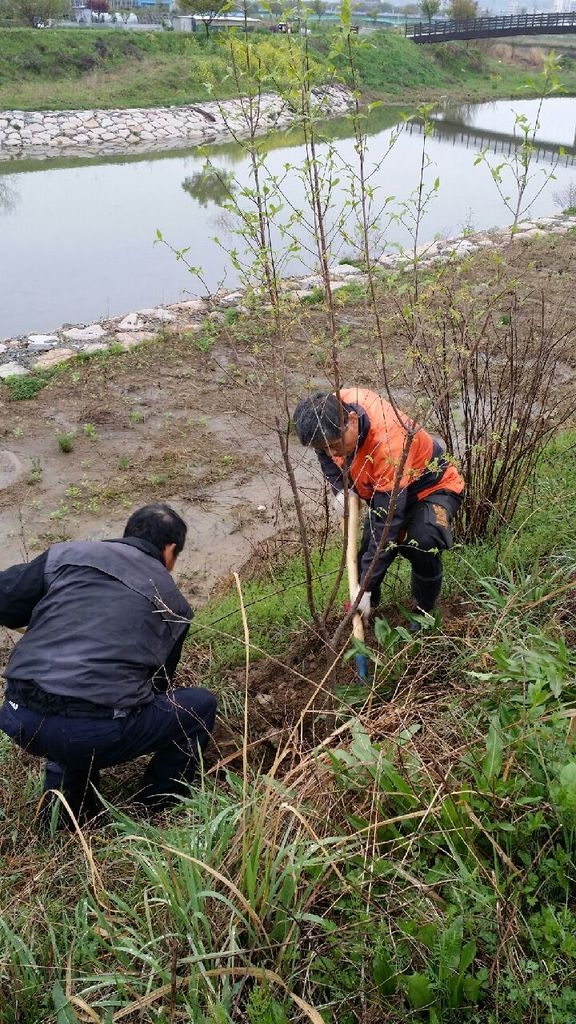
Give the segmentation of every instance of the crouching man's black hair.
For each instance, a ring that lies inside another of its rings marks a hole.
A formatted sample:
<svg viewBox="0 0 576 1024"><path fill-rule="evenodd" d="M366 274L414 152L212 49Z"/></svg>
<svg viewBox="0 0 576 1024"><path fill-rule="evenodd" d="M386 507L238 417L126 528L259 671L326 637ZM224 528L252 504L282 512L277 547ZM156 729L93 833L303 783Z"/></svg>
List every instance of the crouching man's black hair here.
<svg viewBox="0 0 576 1024"><path fill-rule="evenodd" d="M167 545L176 544L175 554L179 554L184 547L187 530L186 523L171 507L163 503L156 503L141 507L130 516L124 531L124 537L133 537L145 540L153 544L161 553Z"/></svg>

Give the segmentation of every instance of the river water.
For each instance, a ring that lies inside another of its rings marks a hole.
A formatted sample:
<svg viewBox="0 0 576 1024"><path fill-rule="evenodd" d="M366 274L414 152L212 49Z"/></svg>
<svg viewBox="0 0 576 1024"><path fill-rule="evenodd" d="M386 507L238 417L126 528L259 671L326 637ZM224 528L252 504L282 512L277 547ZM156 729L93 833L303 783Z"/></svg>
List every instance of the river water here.
<svg viewBox="0 0 576 1024"><path fill-rule="evenodd" d="M206 157L195 148L158 154L97 159L13 160L0 162L0 338L55 329L65 323L82 324L143 308L175 302L221 288L233 289L243 282L230 251L239 251L241 265L246 264L231 216L223 212L213 189L202 187L200 176ZM574 163L576 99L556 98L543 101L507 101L445 108L432 136L406 124L395 125L399 115L379 108L368 123L367 169L373 196L373 255L413 245L414 205L423 166L424 211L419 226L419 242L510 224L518 190L512 172L504 165L499 194L492 170L514 158L512 135L521 133L518 117L525 117L531 127L539 120L538 144L522 208L523 216L544 216L567 204L571 189L576 198L576 167ZM315 257L309 229L304 189L298 169L306 156L297 132L272 135L266 142L266 168L272 193L279 189L281 207L273 237L282 276L304 274L314 269ZM331 179L339 179L330 189L331 259L335 262L355 255L354 213L340 223L341 212L353 207L351 175L357 167L356 146L346 123L330 125L332 176L324 166L321 175L325 187ZM244 209L251 210L250 198L240 198L250 183L249 164L240 147L228 143L205 147L213 164L231 181ZM284 231L290 216L298 223L298 253ZM202 283L185 265L201 268ZM552 148L564 146L568 152L555 158ZM482 148L486 150L488 163L476 161ZM172 250L186 249L185 259L177 259ZM320 147L320 161L327 159L328 145ZM157 240L157 231L172 248Z"/></svg>

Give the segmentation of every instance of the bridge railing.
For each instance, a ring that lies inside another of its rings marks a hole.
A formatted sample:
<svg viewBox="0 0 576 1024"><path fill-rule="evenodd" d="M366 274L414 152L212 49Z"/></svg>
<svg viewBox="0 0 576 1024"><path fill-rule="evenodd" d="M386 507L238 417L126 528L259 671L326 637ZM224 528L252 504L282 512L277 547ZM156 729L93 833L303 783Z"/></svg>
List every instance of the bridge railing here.
<svg viewBox="0 0 576 1024"><path fill-rule="evenodd" d="M506 157L510 157L522 147L523 141L518 135L479 128L478 127L445 120L430 119L426 120L418 117L410 120L407 130L410 135L417 134L430 133L442 141L450 141L468 149L474 149L476 153L487 150L495 154L502 154ZM547 162L556 167L573 167L576 162L576 146L563 146L555 142L536 140L531 147L530 159L536 163Z"/></svg>
<svg viewBox="0 0 576 1024"><path fill-rule="evenodd" d="M566 13L530 14L473 18L467 19L421 22L411 26L405 25L405 35L416 40L421 37L440 41L447 36L453 37L458 34L472 34L482 36L512 32L517 35L523 29L528 31L553 34L554 30L576 27L576 12L564 12Z"/></svg>

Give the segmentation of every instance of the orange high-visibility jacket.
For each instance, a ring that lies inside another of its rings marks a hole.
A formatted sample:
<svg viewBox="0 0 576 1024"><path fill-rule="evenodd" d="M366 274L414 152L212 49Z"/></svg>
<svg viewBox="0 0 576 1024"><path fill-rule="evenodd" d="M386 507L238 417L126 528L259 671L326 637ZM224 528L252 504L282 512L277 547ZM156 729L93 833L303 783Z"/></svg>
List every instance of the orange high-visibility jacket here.
<svg viewBox="0 0 576 1024"><path fill-rule="evenodd" d="M412 435L391 520L387 521L390 501L408 433L414 429L413 421L374 392L360 388L344 388L338 393L344 404L359 414L359 437L357 450L346 459L350 485L370 505L370 515L366 525L369 530L368 542L361 559L361 581L365 577L380 545L383 530L387 528L388 542L380 552L377 562L369 576L375 586L380 581L397 554L396 542L402 531L409 509L418 501L435 492L447 491L459 496L465 484L455 467L446 460L442 446L419 426ZM343 490L344 458L332 457L325 451L318 450L318 456L322 470L334 491Z"/></svg>
<svg viewBox="0 0 576 1024"><path fill-rule="evenodd" d="M393 489L398 468L401 463L408 432L414 428L414 422L373 391L356 387L341 389L339 395L343 403L361 407L369 421L368 433L361 441L348 466L350 481L357 493L369 502L376 492L390 493ZM400 494L413 499L421 499L438 490L446 490L459 495L464 487L464 482L454 465L440 460L444 454L439 444L423 428L417 428L410 442L400 484ZM328 457L342 470L344 464L344 458Z"/></svg>

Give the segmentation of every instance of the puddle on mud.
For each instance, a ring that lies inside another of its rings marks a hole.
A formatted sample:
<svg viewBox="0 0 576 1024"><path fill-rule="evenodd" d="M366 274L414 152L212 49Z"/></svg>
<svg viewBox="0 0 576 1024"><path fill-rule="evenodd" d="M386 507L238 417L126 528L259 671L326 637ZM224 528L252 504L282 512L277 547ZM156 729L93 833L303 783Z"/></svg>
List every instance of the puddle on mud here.
<svg viewBox="0 0 576 1024"><path fill-rule="evenodd" d="M176 575L186 578L188 592L204 600L217 581L231 572L239 570L253 553L257 544L273 535L293 521L290 489L287 482L279 482L277 476L270 480L261 475L242 484L227 480L207 492L200 501L188 502L179 495L163 498L176 507L189 525L187 544L178 561ZM3 511L0 529L0 570L18 561L31 560L53 540L69 538L98 539L121 535L129 511L112 511L96 516L83 516L81 522L56 522L18 504ZM52 534L45 544L39 543L40 534ZM37 528L36 537L29 532Z"/></svg>

